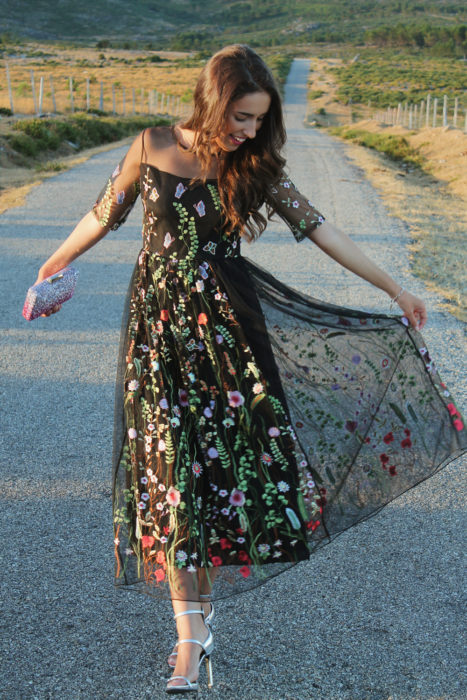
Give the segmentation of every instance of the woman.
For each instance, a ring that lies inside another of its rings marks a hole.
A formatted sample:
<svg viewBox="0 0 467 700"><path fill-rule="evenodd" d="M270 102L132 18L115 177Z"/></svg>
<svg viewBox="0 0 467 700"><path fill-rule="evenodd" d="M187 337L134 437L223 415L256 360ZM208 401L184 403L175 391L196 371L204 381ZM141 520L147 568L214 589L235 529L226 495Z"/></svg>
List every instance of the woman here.
<svg viewBox="0 0 467 700"><path fill-rule="evenodd" d="M215 53L203 70L195 90L193 112L188 120L173 127L147 129L138 136L100 194L95 205L40 270L38 282L62 268L124 222L140 191L144 209L143 246L133 273L125 312L117 386L114 485L116 583L157 595L167 593L172 600L179 640L168 660L175 672L167 684L167 693L196 690L199 665L204 657L211 677L213 599L256 586L301 561L340 532L372 514L465 449L461 419L439 379L417 332L426 322L425 304L374 264L345 234L330 224L294 186L285 173L281 152L285 138L280 98L272 76L260 57L246 46L234 45ZM335 260L383 291L404 311L404 318L370 314L320 303L287 287L239 254L241 239L253 240L263 232L267 221L260 209L265 203L267 216L277 213L286 221L298 242L307 237Z"/></svg>

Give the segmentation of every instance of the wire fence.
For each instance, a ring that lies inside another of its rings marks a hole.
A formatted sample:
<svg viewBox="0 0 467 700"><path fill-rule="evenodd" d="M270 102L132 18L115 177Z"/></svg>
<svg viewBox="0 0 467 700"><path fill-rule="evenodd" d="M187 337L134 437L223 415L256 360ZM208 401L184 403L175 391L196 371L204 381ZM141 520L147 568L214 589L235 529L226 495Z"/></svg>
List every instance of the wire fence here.
<svg viewBox="0 0 467 700"><path fill-rule="evenodd" d="M428 127L450 127L462 129L467 134L467 112L460 103L459 97L450 100L447 95L440 97L434 97L429 93L426 99L417 104L405 102L386 109L373 112L372 118L386 124L404 126L412 130L416 130Z"/></svg>
<svg viewBox="0 0 467 700"><path fill-rule="evenodd" d="M89 78L77 78L72 75L60 78L42 75L37 79L34 70L29 70L29 80L13 81L8 64L5 65L5 72L8 101L0 98L0 107L14 115L21 116L35 115L39 117L50 114L72 114L78 111L95 112L122 116L143 115L166 115L176 117L185 117L189 107L180 97L161 92L154 88L125 86L115 83L110 84L103 81L93 81Z"/></svg>

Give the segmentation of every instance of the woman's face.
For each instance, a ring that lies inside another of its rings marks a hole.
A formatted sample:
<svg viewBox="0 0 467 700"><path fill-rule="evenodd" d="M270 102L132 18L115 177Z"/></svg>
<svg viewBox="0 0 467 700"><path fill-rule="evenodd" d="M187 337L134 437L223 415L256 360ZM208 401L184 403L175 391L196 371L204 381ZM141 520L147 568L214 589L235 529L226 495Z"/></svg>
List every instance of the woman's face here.
<svg viewBox="0 0 467 700"><path fill-rule="evenodd" d="M264 118L268 111L272 100L267 92L259 91L245 95L231 104L228 109L224 126L221 133L216 140L217 145L223 150L231 152L236 150L243 144L246 139L253 139L261 126Z"/></svg>

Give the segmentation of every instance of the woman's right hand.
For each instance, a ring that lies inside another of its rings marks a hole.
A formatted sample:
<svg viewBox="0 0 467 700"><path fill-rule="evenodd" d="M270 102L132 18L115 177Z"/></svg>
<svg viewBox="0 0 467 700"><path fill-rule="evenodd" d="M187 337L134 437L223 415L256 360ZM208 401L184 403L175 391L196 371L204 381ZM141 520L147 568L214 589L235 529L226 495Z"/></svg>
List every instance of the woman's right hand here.
<svg viewBox="0 0 467 700"><path fill-rule="evenodd" d="M45 265L40 268L35 284L35 285L41 282L48 277L56 273L61 268L53 269L52 268L48 269ZM54 307L49 311L40 315L40 317L47 317L58 312L62 308L62 304L58 304L58 305Z"/></svg>

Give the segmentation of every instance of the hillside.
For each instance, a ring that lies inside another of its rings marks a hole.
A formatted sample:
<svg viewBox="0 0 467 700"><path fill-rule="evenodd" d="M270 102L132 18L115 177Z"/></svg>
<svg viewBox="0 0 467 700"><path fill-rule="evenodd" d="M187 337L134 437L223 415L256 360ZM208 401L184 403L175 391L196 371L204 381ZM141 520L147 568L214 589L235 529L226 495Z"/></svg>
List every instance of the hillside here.
<svg viewBox="0 0 467 700"><path fill-rule="evenodd" d="M467 20L465 3L458 0L388 0L384 2L364 0L268 0L233 1L229 0L173 0L169 3L152 0L140 0L131 4L124 0L61 0L51 9L50 0L0 0L1 26L4 34L40 40L58 40L82 43L107 40L129 44L128 48L141 41L158 48L169 47L183 49L209 49L233 41L247 41L253 45L271 45L298 42L361 40L367 32L378 27L400 24L427 23L431 25L453 27Z"/></svg>

